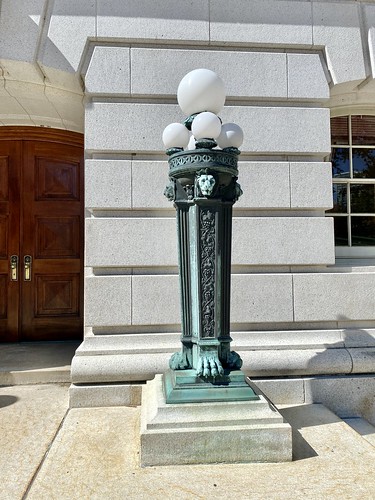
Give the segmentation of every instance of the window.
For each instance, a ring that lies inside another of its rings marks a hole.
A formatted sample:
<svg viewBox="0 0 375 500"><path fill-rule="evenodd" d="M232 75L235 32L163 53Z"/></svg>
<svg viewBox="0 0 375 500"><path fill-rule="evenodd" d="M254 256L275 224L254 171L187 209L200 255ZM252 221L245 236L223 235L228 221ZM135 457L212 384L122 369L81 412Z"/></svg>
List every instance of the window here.
<svg viewBox="0 0 375 500"><path fill-rule="evenodd" d="M335 237L336 247L348 247L354 249L370 247L371 254L375 255L375 116L352 115L331 118L332 150L331 156L333 183L333 208L326 213L334 217Z"/></svg>

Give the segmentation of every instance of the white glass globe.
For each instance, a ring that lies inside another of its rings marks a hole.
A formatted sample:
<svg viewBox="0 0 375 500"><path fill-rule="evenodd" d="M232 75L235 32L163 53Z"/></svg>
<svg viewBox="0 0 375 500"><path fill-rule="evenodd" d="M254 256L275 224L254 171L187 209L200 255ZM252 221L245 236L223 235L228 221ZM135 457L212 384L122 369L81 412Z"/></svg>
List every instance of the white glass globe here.
<svg viewBox="0 0 375 500"><path fill-rule="evenodd" d="M196 149L195 138L193 135L191 135L189 141L187 148L187 150L192 150Z"/></svg>
<svg viewBox="0 0 375 500"><path fill-rule="evenodd" d="M181 81L178 87L177 94L177 99L181 109L187 116L196 113L204 111L210 111L217 114L222 110L226 97L224 84L220 77L213 71L206 69L197 69L188 73Z"/></svg>
<svg viewBox="0 0 375 500"><path fill-rule="evenodd" d="M216 139L220 135L221 129L221 122L219 118L214 113L210 112L202 112L195 117L192 123L192 132L194 136L197 140L205 138Z"/></svg>
<svg viewBox="0 0 375 500"><path fill-rule="evenodd" d="M217 143L222 149L232 147L238 148L242 145L244 137L242 129L238 125L234 123L227 123L222 125L220 134L217 139Z"/></svg>
<svg viewBox="0 0 375 500"><path fill-rule="evenodd" d="M172 123L165 128L163 132L162 139L166 149L173 148L185 148L189 141L190 135L188 130L183 124L179 123Z"/></svg>

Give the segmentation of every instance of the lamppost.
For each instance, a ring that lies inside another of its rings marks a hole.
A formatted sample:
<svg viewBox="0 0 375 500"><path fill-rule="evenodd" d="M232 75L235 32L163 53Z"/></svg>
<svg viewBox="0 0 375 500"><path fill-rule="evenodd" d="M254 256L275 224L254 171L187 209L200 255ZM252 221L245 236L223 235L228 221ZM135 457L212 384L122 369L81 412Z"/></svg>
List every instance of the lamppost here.
<svg viewBox="0 0 375 500"><path fill-rule="evenodd" d="M225 93L223 81L210 70L200 69L187 74L180 83L178 90L178 101L182 110L188 117L183 124L177 123L167 126L162 136L169 156L169 174L170 182L165 191L166 196L174 203L177 212L182 330L182 349L170 358L170 368L164 375L158 374L143 387L140 429L140 454L142 466L232 462L271 462L288 461L292 459L291 427L263 396L255 394L247 383L241 370L242 360L230 347L230 283L232 207L241 194L241 189L237 181L237 160L243 137L241 129L235 124L222 124L217 115L224 105Z"/></svg>
<svg viewBox="0 0 375 500"><path fill-rule="evenodd" d="M230 321L231 244L232 228L232 207L242 193L240 186L237 182L237 159L243 139L243 133L240 127L233 123L223 124L218 116L223 107L226 98L224 84L215 72L205 69L197 69L187 74L179 84L177 95L178 103L187 117L183 124L175 123L168 125L163 133L163 140L169 159L169 176L170 182L165 191L167 198L174 203L177 213L182 329L182 350L173 355L170 361L170 370L164 375L164 390L167 403L179 403L217 401L244 401L260 399L246 383L244 375L240 370L242 361L239 355L231 350Z"/></svg>

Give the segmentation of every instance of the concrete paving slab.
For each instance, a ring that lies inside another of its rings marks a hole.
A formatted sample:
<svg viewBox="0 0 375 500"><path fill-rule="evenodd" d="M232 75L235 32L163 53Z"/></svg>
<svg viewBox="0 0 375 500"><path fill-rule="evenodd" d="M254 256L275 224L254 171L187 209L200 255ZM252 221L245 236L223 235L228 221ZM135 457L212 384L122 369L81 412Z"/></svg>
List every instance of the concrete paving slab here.
<svg viewBox="0 0 375 500"><path fill-rule="evenodd" d="M295 440L294 462L270 464L221 464L151 467L143 468L139 467L139 423L140 409L124 407L72 409L68 414L49 452L28 492L27 500L102 499L174 499L185 500L214 498L259 499L288 499L292 498L331 499L354 499L369 500L374 498L375 478L373 473L375 464L375 448L350 427L322 405L284 406L281 411L292 426L298 439Z"/></svg>
<svg viewBox="0 0 375 500"><path fill-rule="evenodd" d="M68 385L41 385L35 386L0 387L0 499L5 500L17 500L22 498L54 438L67 411L68 405Z"/></svg>
<svg viewBox="0 0 375 500"><path fill-rule="evenodd" d="M70 367L73 356L80 343L81 342L43 342L25 343L1 344L0 349L0 386L11 385L43 384L58 383L69 383L71 379L70 374Z"/></svg>
<svg viewBox="0 0 375 500"><path fill-rule="evenodd" d="M375 427L366 420L362 418L357 417L355 418L345 418L344 421L363 437L366 440L375 447Z"/></svg>

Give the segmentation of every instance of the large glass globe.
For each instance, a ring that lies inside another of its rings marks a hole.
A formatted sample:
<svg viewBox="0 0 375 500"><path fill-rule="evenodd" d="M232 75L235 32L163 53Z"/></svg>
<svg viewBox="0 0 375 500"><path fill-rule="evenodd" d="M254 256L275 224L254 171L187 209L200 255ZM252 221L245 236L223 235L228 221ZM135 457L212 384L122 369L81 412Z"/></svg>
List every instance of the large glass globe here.
<svg viewBox="0 0 375 500"><path fill-rule="evenodd" d="M192 123L192 132L194 136L197 140L205 138L216 139L220 135L221 129L221 122L219 118L214 113L210 112L202 112L195 117Z"/></svg>
<svg viewBox="0 0 375 500"><path fill-rule="evenodd" d="M242 145L244 137L242 129L237 124L233 123L227 123L222 125L220 134L217 139L218 144L222 149L232 147L238 148Z"/></svg>
<svg viewBox="0 0 375 500"><path fill-rule="evenodd" d="M224 84L220 77L213 71L206 69L197 69L188 73L180 82L177 92L177 100L182 111L188 116L197 113L204 111L208 111L217 114L222 110L226 97Z"/></svg>
<svg viewBox="0 0 375 500"><path fill-rule="evenodd" d="M175 148L184 148L188 145L190 137L189 131L187 129L183 124L179 123L172 123L165 128L163 132L162 139L166 149Z"/></svg>

